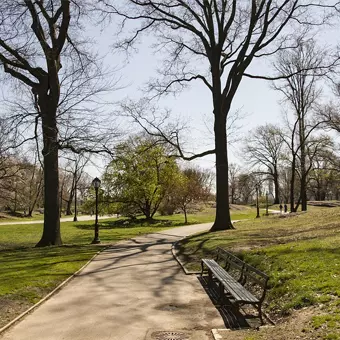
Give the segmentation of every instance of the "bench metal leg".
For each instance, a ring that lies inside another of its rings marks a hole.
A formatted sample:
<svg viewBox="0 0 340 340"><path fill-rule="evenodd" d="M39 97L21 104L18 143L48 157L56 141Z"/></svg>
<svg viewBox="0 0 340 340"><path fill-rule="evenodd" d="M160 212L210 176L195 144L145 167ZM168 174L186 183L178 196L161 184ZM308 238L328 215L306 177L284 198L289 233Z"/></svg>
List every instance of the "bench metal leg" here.
<svg viewBox="0 0 340 340"><path fill-rule="evenodd" d="M223 306L224 300L224 287L222 283L220 281L219 285L219 289L220 301Z"/></svg>
<svg viewBox="0 0 340 340"><path fill-rule="evenodd" d="M201 263L201 272L200 276L202 276L204 271L204 264L202 260Z"/></svg>
<svg viewBox="0 0 340 340"><path fill-rule="evenodd" d="M213 281L212 273L210 269L208 269L208 284L210 284L211 285Z"/></svg>
<svg viewBox="0 0 340 340"><path fill-rule="evenodd" d="M259 319L260 317L261 325L263 325L264 324L263 319L262 311L261 306L261 304L260 304L256 307L258 307Z"/></svg>

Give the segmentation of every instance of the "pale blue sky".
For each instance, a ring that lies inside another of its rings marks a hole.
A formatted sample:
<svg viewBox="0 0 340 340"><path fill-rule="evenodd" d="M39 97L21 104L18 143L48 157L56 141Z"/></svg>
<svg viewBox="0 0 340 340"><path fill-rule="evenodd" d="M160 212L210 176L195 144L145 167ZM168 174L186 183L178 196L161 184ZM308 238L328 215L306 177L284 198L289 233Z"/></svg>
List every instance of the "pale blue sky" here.
<svg viewBox="0 0 340 340"><path fill-rule="evenodd" d="M176 116L182 116L184 121L188 122L192 128L189 138L191 145L188 150L202 151L213 146L213 137L207 127L212 131L213 118L212 111L212 102L211 95L207 88L198 81L192 83L189 89L185 89L182 93L175 97L171 95L159 100L158 105L170 108ZM160 65L160 60L154 54L150 47L152 40L144 37L142 44L138 45L138 52L132 54L127 64L124 54L114 54L110 53L110 45L112 41L109 28L104 32L92 32L97 36L96 40L100 45L100 52L106 55L105 59L107 64L114 65L125 65L119 72L122 77L121 83L128 86L112 94L112 100L118 100L128 97L134 99L140 98L143 94L140 90L151 75L155 76L156 65ZM260 80L244 79L234 100L232 109L235 110L241 109L241 113L247 117L238 123L242 128L238 130L237 135L242 135L259 124L263 124L267 122L274 123L280 121L280 107L278 103L278 96L274 91L270 89L269 82ZM194 162L205 168L214 169L214 156L209 156ZM236 145L230 149L230 160L234 162L240 162L238 153L239 147ZM253 67L254 72L263 73L262 67ZM270 72L269 66L265 68Z"/></svg>
<svg viewBox="0 0 340 340"><path fill-rule="evenodd" d="M190 89L185 89L178 97L169 96L159 101L159 105L169 107L176 116L182 116L184 120L188 122L192 128L189 138L190 144L187 151L202 151L213 146L213 137L206 126L212 131L212 101L210 93L204 85L197 81L192 83ZM244 78L233 102L232 110L241 109L242 114L247 116L237 124L241 127L237 130L237 135L242 137L255 127L268 123L279 123L283 121L282 114L282 104L280 104L280 95L269 87L271 82ZM142 43L138 45L138 51L129 56L129 61L120 72L122 79L122 83L129 86L114 93L113 100L118 100L127 97L138 100L143 94L139 90L151 76L155 74L156 65L160 65L159 55L155 55L150 47L153 38L144 37ZM96 40L99 44L101 54L107 54L105 60L111 65L124 65L126 56L111 53L110 46L112 42L112 30L109 28L102 32L97 29L91 33L97 36ZM242 163L241 143L237 143L229 148L229 161L233 162ZM252 74L271 74L271 66L269 62L261 61L260 63L251 65ZM209 156L195 161L197 165L214 170L214 156ZM323 35L322 43L334 44L338 37L337 30L332 30ZM91 174L101 170L91 169Z"/></svg>

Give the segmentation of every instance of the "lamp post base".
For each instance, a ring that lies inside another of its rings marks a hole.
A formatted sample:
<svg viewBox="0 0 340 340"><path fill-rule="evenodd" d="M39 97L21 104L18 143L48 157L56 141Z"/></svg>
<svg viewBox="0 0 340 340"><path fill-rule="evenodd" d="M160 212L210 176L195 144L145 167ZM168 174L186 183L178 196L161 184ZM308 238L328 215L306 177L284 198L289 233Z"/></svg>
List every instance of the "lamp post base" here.
<svg viewBox="0 0 340 340"><path fill-rule="evenodd" d="M73 221L76 222L78 221L77 217L75 216L74 215Z"/></svg>
<svg viewBox="0 0 340 340"><path fill-rule="evenodd" d="M90 243L93 244L100 244L101 242L99 238L94 238L92 242Z"/></svg>

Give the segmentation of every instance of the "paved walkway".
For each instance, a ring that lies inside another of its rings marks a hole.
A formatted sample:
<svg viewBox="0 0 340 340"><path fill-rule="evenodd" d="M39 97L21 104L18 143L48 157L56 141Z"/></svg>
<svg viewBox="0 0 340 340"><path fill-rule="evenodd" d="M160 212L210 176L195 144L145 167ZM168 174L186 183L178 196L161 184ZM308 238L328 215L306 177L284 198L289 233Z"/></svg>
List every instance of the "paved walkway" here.
<svg viewBox="0 0 340 340"><path fill-rule="evenodd" d="M137 340L154 339L149 336L153 331L190 330L201 330L199 340L211 340L210 329L224 327L222 319L204 291L195 275L186 276L171 255L171 244L184 236L209 229L212 224L203 224L177 228L132 239L118 244L101 253L74 279L59 292L16 325L1 335L0 340Z"/></svg>
<svg viewBox="0 0 340 340"><path fill-rule="evenodd" d="M4 222L0 222L0 225L9 225L28 224L40 224L44 223L44 220L36 220L20 221L20 219L19 219L15 221ZM79 215L81 216L77 216L78 221L84 221L95 220L95 216L93 215ZM71 217L64 217L60 218L60 222L66 222L73 221L74 216L69 216ZM104 219L113 218L116 216L112 216L106 215L104 216L98 216L98 219Z"/></svg>

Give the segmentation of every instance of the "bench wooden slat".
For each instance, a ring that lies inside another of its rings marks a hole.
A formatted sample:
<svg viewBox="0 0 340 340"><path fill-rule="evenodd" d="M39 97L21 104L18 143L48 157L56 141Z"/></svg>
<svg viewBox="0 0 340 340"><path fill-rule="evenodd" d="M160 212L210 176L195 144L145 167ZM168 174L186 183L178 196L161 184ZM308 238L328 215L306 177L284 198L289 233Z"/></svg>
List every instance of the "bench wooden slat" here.
<svg viewBox="0 0 340 340"><path fill-rule="evenodd" d="M234 255L221 248L218 248L216 260L210 259L201 259L202 273L203 275L204 266L207 267L210 277L215 278L215 280L219 281L220 289L220 294L223 295L225 291L233 297L232 301L242 304L251 304L257 307L261 321L263 323L262 316L261 306L265 296L269 277L266 274L246 263ZM262 287L263 289L261 298L255 296L244 286L249 281ZM240 273L239 280L235 279L229 272L232 268L235 275L235 270ZM225 268L219 265L217 261L221 261L221 259L225 260Z"/></svg>
<svg viewBox="0 0 340 340"><path fill-rule="evenodd" d="M210 269L212 273L223 285L228 292L234 297L236 301L241 302L247 302L256 303L260 301L238 282L228 273L221 267L219 265L215 260L207 259L202 259L206 266Z"/></svg>

